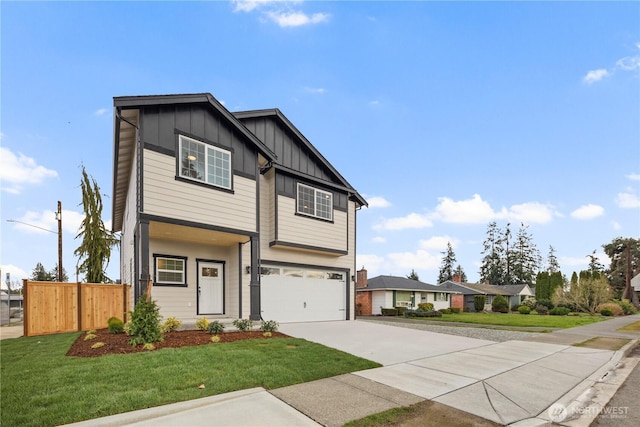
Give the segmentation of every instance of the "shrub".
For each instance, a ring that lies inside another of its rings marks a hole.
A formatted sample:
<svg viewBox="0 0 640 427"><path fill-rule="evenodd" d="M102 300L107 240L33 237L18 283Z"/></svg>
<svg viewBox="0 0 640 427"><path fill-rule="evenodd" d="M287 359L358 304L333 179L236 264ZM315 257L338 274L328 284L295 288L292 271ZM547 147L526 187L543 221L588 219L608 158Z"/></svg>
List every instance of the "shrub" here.
<svg viewBox="0 0 640 427"><path fill-rule="evenodd" d="M144 343L143 346L143 350L150 351L151 351L155 349L155 345L153 343L149 342L150 343Z"/></svg>
<svg viewBox="0 0 640 427"><path fill-rule="evenodd" d="M91 347L93 349L95 349L103 347L106 344L103 342L98 342L94 343Z"/></svg>
<svg viewBox="0 0 640 427"><path fill-rule="evenodd" d="M168 317L163 323L161 327L162 333L174 331L179 327L180 327L182 323L180 320L174 317Z"/></svg>
<svg viewBox="0 0 640 427"><path fill-rule="evenodd" d="M540 315L545 315L547 314L549 309L544 305L537 305L535 309L536 313Z"/></svg>
<svg viewBox="0 0 640 427"><path fill-rule="evenodd" d="M128 341L131 345L135 346L139 344L148 344L160 341L163 339L160 327L160 320L159 309L155 302L143 295L136 304L131 314L131 320L130 335L132 338Z"/></svg>
<svg viewBox="0 0 640 427"><path fill-rule="evenodd" d="M519 307L522 305L519 304L514 304L512 305L510 310L513 312L515 312L519 311Z"/></svg>
<svg viewBox="0 0 640 427"><path fill-rule="evenodd" d="M427 311L421 310L417 309L419 310L406 310L405 313L405 317L442 317L442 313L439 311Z"/></svg>
<svg viewBox="0 0 640 427"><path fill-rule="evenodd" d="M216 343L220 342L220 337L216 335L213 335L210 339L210 340L212 343Z"/></svg>
<svg viewBox="0 0 640 427"><path fill-rule="evenodd" d="M518 312L521 314L526 315L530 314L531 310L528 306L524 305L522 305L518 307Z"/></svg>
<svg viewBox="0 0 640 427"><path fill-rule="evenodd" d="M204 318L203 318L196 320L196 328L203 331L207 331L209 323L208 319Z"/></svg>
<svg viewBox="0 0 640 427"><path fill-rule="evenodd" d="M552 309L548 312L549 315L564 316L568 315L571 311L570 309L566 307L561 307L559 306Z"/></svg>
<svg viewBox="0 0 640 427"><path fill-rule="evenodd" d="M453 314L459 314L461 310L460 309L459 307L451 307L450 309Z"/></svg>
<svg viewBox="0 0 640 427"><path fill-rule="evenodd" d="M97 336L96 334L91 331L88 331L85 336L84 339L84 341L95 339Z"/></svg>
<svg viewBox="0 0 640 427"><path fill-rule="evenodd" d="M437 310L443 314L451 314L452 312L450 308L447 308L443 309Z"/></svg>
<svg viewBox="0 0 640 427"><path fill-rule="evenodd" d="M395 307L398 316L403 316L407 308L403 306L399 306Z"/></svg>
<svg viewBox="0 0 640 427"><path fill-rule="evenodd" d="M474 308L476 312L480 312L484 311L485 302L486 300L485 295L474 295Z"/></svg>
<svg viewBox="0 0 640 427"><path fill-rule="evenodd" d="M528 298L524 300L523 300L521 304L519 305L524 305L528 307L532 310L535 309L536 305L537 305L536 302L535 298Z"/></svg>
<svg viewBox="0 0 640 427"><path fill-rule="evenodd" d="M613 300L614 303L619 305L622 309L623 310L623 314L626 315L634 314L638 311L636 309L631 302L627 299L622 299L624 300Z"/></svg>
<svg viewBox="0 0 640 427"><path fill-rule="evenodd" d="M271 331L267 331L262 333L263 337L268 338L272 336L272 332Z"/></svg>
<svg viewBox="0 0 640 427"><path fill-rule="evenodd" d="M266 332L274 332L278 330L279 324L274 320L270 320L268 321L262 321L260 328L261 331Z"/></svg>
<svg viewBox="0 0 640 427"><path fill-rule="evenodd" d="M233 325L240 331L244 332L249 331L251 330L253 326L253 322L249 319L237 319L233 321Z"/></svg>
<svg viewBox="0 0 640 427"><path fill-rule="evenodd" d="M393 308L382 308L381 311L382 312L382 316L397 316L397 309Z"/></svg>
<svg viewBox="0 0 640 427"><path fill-rule="evenodd" d="M225 327L222 323L216 320L209 323L207 327L207 331L211 334L215 334L213 335L219 334L223 332Z"/></svg>
<svg viewBox="0 0 640 427"><path fill-rule="evenodd" d="M433 303L425 302L427 303L420 303L418 304L418 308L423 311L431 311L435 308L434 307Z"/></svg>
<svg viewBox="0 0 640 427"><path fill-rule="evenodd" d="M108 319L108 329L110 333L114 334L118 334L123 332L124 330L124 325L123 321L116 317L112 317Z"/></svg>
<svg viewBox="0 0 640 427"><path fill-rule="evenodd" d="M501 295L497 295L493 298L492 303L492 312L508 313L509 309L507 300Z"/></svg>
<svg viewBox="0 0 640 427"><path fill-rule="evenodd" d="M604 308L600 310L600 314L603 316L612 316L613 314L612 310L608 308Z"/></svg>
<svg viewBox="0 0 640 427"><path fill-rule="evenodd" d="M131 321L129 321L125 323L123 329L124 333L129 336L131 335Z"/></svg>
<svg viewBox="0 0 640 427"><path fill-rule="evenodd" d="M550 309L554 308L554 305L551 300L547 299L538 299L536 305L537 306L541 305L547 307L545 308Z"/></svg>
<svg viewBox="0 0 640 427"><path fill-rule="evenodd" d="M602 312L603 309L607 309L611 312L613 316L622 316L624 312L623 313L623 309L617 304L612 302L608 303L600 304L595 311Z"/></svg>

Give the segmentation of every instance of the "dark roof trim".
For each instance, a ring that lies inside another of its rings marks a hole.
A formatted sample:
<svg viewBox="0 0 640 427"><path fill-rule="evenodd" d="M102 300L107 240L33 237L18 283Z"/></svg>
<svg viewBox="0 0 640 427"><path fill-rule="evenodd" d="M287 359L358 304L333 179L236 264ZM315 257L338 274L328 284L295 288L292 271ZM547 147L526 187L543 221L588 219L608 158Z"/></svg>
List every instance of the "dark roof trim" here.
<svg viewBox="0 0 640 427"><path fill-rule="evenodd" d="M296 136L323 164L343 185L347 189L352 192L355 199L361 206L369 206L366 201L313 145L286 117L277 107L272 109L254 110L234 112L234 116L240 119L272 117L276 118Z"/></svg>
<svg viewBox="0 0 640 427"><path fill-rule="evenodd" d="M269 161L273 161L277 159L276 154L272 151L240 122L237 118L209 93L202 93L198 94L153 95L137 96L114 97L114 106L117 108L129 109L147 106L178 104L188 104L207 103L217 111L237 128L243 136L250 140L256 147Z"/></svg>

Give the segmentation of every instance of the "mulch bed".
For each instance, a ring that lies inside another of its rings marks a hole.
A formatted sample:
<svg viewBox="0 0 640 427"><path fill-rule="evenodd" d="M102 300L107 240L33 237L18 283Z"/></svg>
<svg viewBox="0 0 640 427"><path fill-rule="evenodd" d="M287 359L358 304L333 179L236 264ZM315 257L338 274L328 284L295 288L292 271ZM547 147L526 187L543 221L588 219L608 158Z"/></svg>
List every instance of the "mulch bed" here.
<svg viewBox="0 0 640 427"><path fill-rule="evenodd" d="M128 343L130 337L123 333L117 334L110 334L107 328L96 330L96 339L85 340L86 333L81 334L71 346L66 355L78 357L96 357L111 354L125 354L142 352L150 350L144 350L142 344L134 347ZM165 333L163 341L154 343L155 350L166 348L176 348L188 346L192 346L212 344L211 339L212 335L207 332L196 330L186 330L184 331L176 331ZM237 341L255 339L261 339L265 338L262 331L249 331L247 332L225 332L218 335L220 339L219 343L233 342ZM288 336L279 332L272 332L271 338L286 338ZM98 342L104 343L103 347L95 348L91 347Z"/></svg>

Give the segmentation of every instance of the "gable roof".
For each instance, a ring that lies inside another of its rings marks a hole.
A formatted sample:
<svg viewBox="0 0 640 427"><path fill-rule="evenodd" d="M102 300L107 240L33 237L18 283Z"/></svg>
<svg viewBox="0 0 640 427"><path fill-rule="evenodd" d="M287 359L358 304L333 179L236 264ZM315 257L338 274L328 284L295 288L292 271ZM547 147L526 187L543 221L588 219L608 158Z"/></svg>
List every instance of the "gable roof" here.
<svg viewBox="0 0 640 427"><path fill-rule="evenodd" d="M465 295L479 295L486 294L483 292L469 287L464 284L449 280L436 285L439 287L453 291L459 292Z"/></svg>
<svg viewBox="0 0 640 427"><path fill-rule="evenodd" d="M468 283L458 283L449 280L438 285L443 286L449 289L454 289L459 290L463 293L469 295L478 294L511 296L520 294L528 285L524 284L516 285L507 285L501 286L484 284Z"/></svg>
<svg viewBox="0 0 640 427"><path fill-rule="evenodd" d="M254 110L234 112L233 115L240 120L255 118L271 118L290 131L302 145L316 157L320 162L335 178L343 187L337 187L350 193L350 196L362 206L369 206L366 201L331 164L315 147L293 124L277 107L270 109ZM296 174L300 174L295 171L282 165L276 160L271 166L289 173ZM306 174L304 178L309 178Z"/></svg>
<svg viewBox="0 0 640 427"><path fill-rule="evenodd" d="M457 291L442 289L441 287L402 277L394 276L386 276L377 276L367 280L367 287L363 288L357 288L356 291L392 290L414 291L431 292L460 293Z"/></svg>

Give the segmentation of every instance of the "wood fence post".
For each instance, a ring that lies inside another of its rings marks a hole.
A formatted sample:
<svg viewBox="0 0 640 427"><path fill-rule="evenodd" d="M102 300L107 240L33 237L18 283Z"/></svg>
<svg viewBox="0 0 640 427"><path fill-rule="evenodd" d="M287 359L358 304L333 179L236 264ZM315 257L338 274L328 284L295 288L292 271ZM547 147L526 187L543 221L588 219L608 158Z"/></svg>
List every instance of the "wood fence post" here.
<svg viewBox="0 0 640 427"><path fill-rule="evenodd" d="M23 336L27 337L28 335L29 318L28 301L28 280L23 278L23 289L22 294L23 292ZM10 314L10 307L9 312Z"/></svg>
<svg viewBox="0 0 640 427"><path fill-rule="evenodd" d="M82 331L82 316L83 312L82 295L82 286L81 282L77 282L77 308L78 306L77 313L78 313L77 328L78 331Z"/></svg>

